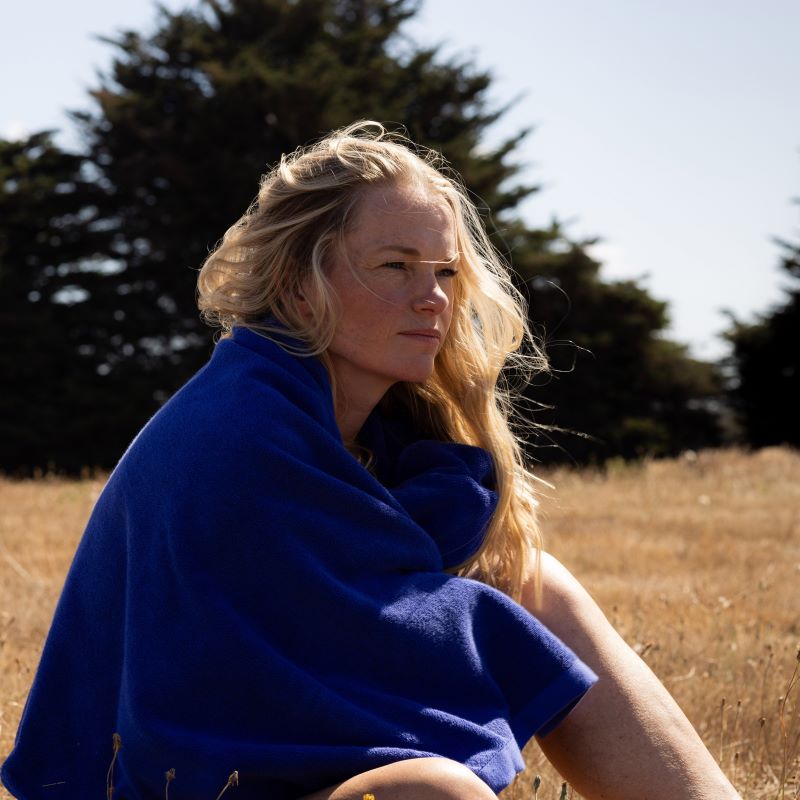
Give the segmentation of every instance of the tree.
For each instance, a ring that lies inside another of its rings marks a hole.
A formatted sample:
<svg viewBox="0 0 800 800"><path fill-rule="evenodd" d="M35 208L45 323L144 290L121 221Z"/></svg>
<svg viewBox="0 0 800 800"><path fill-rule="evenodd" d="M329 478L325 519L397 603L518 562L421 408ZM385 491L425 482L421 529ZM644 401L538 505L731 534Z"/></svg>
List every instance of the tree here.
<svg viewBox="0 0 800 800"><path fill-rule="evenodd" d="M118 50L111 74L93 94L99 107L97 114L75 114L89 144L89 155L111 190L105 212L115 231L110 255L126 265L121 279L136 298L135 314L126 315L121 347L134 350L127 357L118 350L113 367L142 353L169 365L160 388L171 392L208 356L208 336L197 315L194 300L195 272L211 247L247 206L257 190L257 177L284 152L361 117L402 120L416 139L441 146L465 171L474 188L502 208L512 205L529 189L501 190L499 184L514 171L504 162L511 144L478 158L475 154L484 130L497 116L487 111L482 97L489 79L463 65L436 63L433 50L411 50L404 58L390 55L400 24L414 12L407 0L342 0L335 2L264 0L206 1L201 9L173 14L162 9L161 25L150 39L129 31L111 42ZM167 356L181 350L177 363Z"/></svg>
<svg viewBox="0 0 800 800"><path fill-rule="evenodd" d="M511 256L525 280L535 275L555 276L573 298L576 315L561 329L583 346L606 348L618 369L609 383L607 371L580 370L543 388L543 396L559 407L557 422L602 436L614 427L616 400L604 399L610 416L589 412L583 397L606 398L624 383L616 374L650 374L647 400L626 413L629 419L647 420L661 401L670 406L652 431L642 421L628 424L626 454L664 449L657 441L672 436L671 424L685 424L685 381L656 380L641 360L655 357L682 364L683 354L651 340L659 328L659 312L641 288L602 284L579 243L569 243L558 228L531 232L513 214L518 202L537 188L519 183L514 151L525 131L490 150L483 146L486 131L502 113L487 102L489 75L459 60L441 61L435 48L420 48L403 37L402 25L418 8L413 0L203 0L197 8L174 13L162 8L155 31L148 37L130 30L106 40L116 51L112 66L91 94L96 106L73 114L87 148L78 158L83 176L63 197L75 224L76 250L56 271L68 270L69 292L42 297L41 311L58 315L61 360L86 390L65 391L48 368L39 370L51 382L38 391L58 399L51 413L80 429L86 449L57 437L46 450L30 448L20 436L0 467L41 466L43 457L71 470L83 464L109 466L144 420L209 357L212 335L200 321L194 302L195 274L209 250L256 195L258 175L287 151L361 117L403 124L412 139L442 151L486 211L486 222L501 250L512 236ZM26 213L46 228L59 225L44 201ZM615 298L626 311L612 318L591 304ZM88 394L109 403L99 410ZM636 318L650 314L651 322L638 324ZM606 428L592 430L599 416ZM534 304L534 314L549 312ZM608 435L609 448L619 443Z"/></svg>
<svg viewBox="0 0 800 800"><path fill-rule="evenodd" d="M545 427L532 440L532 453L546 461L601 462L612 456L634 458L649 455L673 455L685 449L719 444L720 438L716 409L722 394L721 378L714 366L691 358L685 347L662 338L669 321L666 303L654 299L634 281L603 282L599 275L600 264L587 255L586 248L597 241L568 242L555 223L551 231L532 233L522 226L505 232L505 240L529 303L532 323L544 340L553 371L525 389L535 420ZM542 250L541 236L546 233L559 248ZM547 430L552 426L568 430Z"/></svg>
<svg viewBox="0 0 800 800"><path fill-rule="evenodd" d="M118 412L111 402L103 403L110 387L97 373L94 357L102 338L97 336L88 307L81 302L91 292L96 297L112 288L105 278L114 267L97 256L106 246L106 235L97 212L104 193L88 175L89 168L83 157L61 151L53 142L51 132L40 132L20 141L0 141L0 367L5 387L0 404L0 466L10 469L59 463L79 469L96 447L92 434L105 413L113 419Z"/></svg>
<svg viewBox="0 0 800 800"><path fill-rule="evenodd" d="M725 335L734 348L729 364L734 374L730 392L733 407L738 414L748 442L757 447L787 443L800 447L800 353L797 346L800 341L800 243L794 244L781 239L775 239L783 254L779 263L792 282L785 292L785 301L750 323L743 323L731 315L732 327Z"/></svg>

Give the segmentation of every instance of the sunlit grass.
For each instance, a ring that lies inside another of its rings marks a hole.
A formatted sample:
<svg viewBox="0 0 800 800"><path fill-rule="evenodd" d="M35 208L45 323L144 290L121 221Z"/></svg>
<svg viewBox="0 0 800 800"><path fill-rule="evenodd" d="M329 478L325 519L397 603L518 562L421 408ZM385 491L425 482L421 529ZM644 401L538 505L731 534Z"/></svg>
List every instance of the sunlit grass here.
<svg viewBox="0 0 800 800"><path fill-rule="evenodd" d="M710 451L636 465L611 464L607 471L554 471L543 475L557 487L543 502L546 547L566 563L590 590L619 630L669 688L741 794L748 800L799 796L800 706L797 684L791 685L800 639L800 452L775 447L750 454L739 451ZM539 798L558 798L562 780L547 767L534 743L525 751L529 769L508 792L508 800L533 797L534 775L542 775Z"/></svg>
<svg viewBox="0 0 800 800"><path fill-rule="evenodd" d="M799 797L800 707L796 654L800 640L800 452L775 448L749 454L739 451L713 451L634 466L613 463L605 472L556 470L542 475L557 488L541 501L547 548L569 566L598 600L625 638L644 658L672 692L746 800L785 800ZM103 484L100 477L74 481L42 477L39 481L0 482L0 758L9 751L64 575L91 508ZM562 793L562 781L543 761L534 743L525 750L529 768L504 795L505 800L556 800ZM534 790L535 775L542 777Z"/></svg>

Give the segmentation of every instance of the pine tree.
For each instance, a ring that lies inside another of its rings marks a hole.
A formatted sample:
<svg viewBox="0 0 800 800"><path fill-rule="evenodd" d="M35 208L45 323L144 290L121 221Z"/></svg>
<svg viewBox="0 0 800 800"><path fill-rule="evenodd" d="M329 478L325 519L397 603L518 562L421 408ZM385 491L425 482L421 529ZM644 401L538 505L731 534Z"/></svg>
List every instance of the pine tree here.
<svg viewBox="0 0 800 800"><path fill-rule="evenodd" d="M258 177L285 152L361 117L401 121L416 140L438 145L465 175L472 188L498 208L513 206L529 189L500 190L500 183L514 171L505 158L512 143L484 156L475 155L484 130L495 118L482 99L489 79L463 65L437 63L434 50L412 50L405 56L395 55L400 24L414 12L406 0L346 0L333 1L233 0L229 3L205 2L200 9L173 14L163 9L158 31L148 39L130 31L110 42L118 49L111 74L93 94L99 108L95 114L75 114L88 141L90 157L111 189L105 213L116 234L110 255L126 264L122 281L137 301L122 330L123 346L135 351L128 359L143 351L170 364L162 388L172 390L208 355L208 335L198 318L194 301L195 272L210 249L256 194ZM181 358L173 364L167 355L178 350Z"/></svg>
<svg viewBox="0 0 800 800"><path fill-rule="evenodd" d="M111 287L105 277L113 267L96 255L105 249L106 236L97 212L104 193L90 177L88 165L82 157L62 152L53 142L51 132L43 131L19 141L0 140L0 369L5 389L0 395L0 467L8 470L59 463L77 469L92 459L94 427L102 413L107 385L96 372L96 347L101 343L87 305L82 303L91 291L97 297Z"/></svg>
<svg viewBox="0 0 800 800"><path fill-rule="evenodd" d="M791 243L782 239L775 239L782 252L780 265L792 282L785 291L785 300L751 323L745 323L732 317L732 327L725 336L733 346L733 353L728 365L733 369L733 379L730 391L733 407L737 412L748 442L755 447L783 444L800 445L800 348L800 243Z"/></svg>
<svg viewBox="0 0 800 800"><path fill-rule="evenodd" d="M549 338L569 339L596 353L545 386L530 387L529 396L558 407L545 421L596 435L606 443L589 446L586 440L564 439L564 445L578 459L669 450L677 446L695 446L709 415L687 409L687 401L708 392L707 373L676 347L658 339L665 322L664 308L634 284L603 284L581 244L568 242L556 225L544 231L529 230L514 214L519 201L537 190L519 181L515 152L526 131L488 150L484 135L502 113L488 102L489 75L466 62L442 60L435 48L420 48L403 35L402 24L418 10L413 0L206 0L177 14L162 8L153 33L126 31L106 40L116 55L92 95L94 108L72 114L87 148L81 155L60 154L80 172L80 180L58 177L66 166L53 165L52 185L67 187L62 195L22 206L20 225L53 232L62 224L48 209L51 202L66 204L75 251L47 255L63 293L45 293L25 281L23 245L7 248L9 267L20 277L19 308L30 312L31 342L43 329L59 331L48 357L30 353L30 367L42 376L38 389L53 424L10 435L13 442L0 464L5 469L53 462L71 470L84 464L110 466L146 418L207 359L212 347L211 333L200 321L194 301L196 273L210 249L256 195L259 176L284 153L361 117L404 127L413 140L441 151L459 173L484 212L488 230L519 271L522 288L558 281L571 298L572 311L561 323L563 300L537 288L532 297L532 317ZM551 353L558 370L574 356L560 346ZM52 436L60 424L73 435ZM48 443L34 448L29 436ZM539 457L559 455L536 448ZM1 202L17 202L8 191Z"/></svg>
<svg viewBox="0 0 800 800"><path fill-rule="evenodd" d="M549 231L530 232L523 226L508 229L505 238L523 292L529 299L531 325L544 341L552 369L526 388L527 411L544 428L531 438L531 455L544 461L601 462L612 456L635 458L647 455L673 455L685 449L719 444L720 438L716 409L722 398L721 377L714 365L691 358L686 347L662 338L669 321L666 304L653 298L635 280L607 282L600 280L600 265L585 252L596 240L569 243L556 222Z"/></svg>

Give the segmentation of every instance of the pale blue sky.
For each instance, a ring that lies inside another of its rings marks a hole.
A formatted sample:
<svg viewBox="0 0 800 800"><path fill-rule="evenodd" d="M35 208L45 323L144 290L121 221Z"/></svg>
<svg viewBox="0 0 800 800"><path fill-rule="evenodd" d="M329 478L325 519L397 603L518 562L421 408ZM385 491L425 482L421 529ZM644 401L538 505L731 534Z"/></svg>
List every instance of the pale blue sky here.
<svg viewBox="0 0 800 800"><path fill-rule="evenodd" d="M594 249L607 278L647 276L643 283L654 296L670 301L673 338L690 343L695 354L713 359L725 351L715 334L728 324L719 309L728 308L744 319L781 299L778 253L771 236L800 240L800 206L790 204L800 193L800 87L800 3L795 0L568 0L545 2L535 0L427 0L407 30L419 42L445 44L444 53L469 57L495 76L490 96L498 105L521 98L496 127L492 142L529 125L536 128L518 154L526 166L525 179L545 187L521 209L528 222L543 226L556 214L573 237L600 236L605 240ZM86 107L86 89L94 84L94 69L108 66L111 50L91 37L124 28L147 29L156 15L151 0L130 0L117 4L102 0L28 0L5 8L0 33L0 133L7 136L52 126L68 130L62 109ZM184 0L166 0L167 8L181 8Z"/></svg>

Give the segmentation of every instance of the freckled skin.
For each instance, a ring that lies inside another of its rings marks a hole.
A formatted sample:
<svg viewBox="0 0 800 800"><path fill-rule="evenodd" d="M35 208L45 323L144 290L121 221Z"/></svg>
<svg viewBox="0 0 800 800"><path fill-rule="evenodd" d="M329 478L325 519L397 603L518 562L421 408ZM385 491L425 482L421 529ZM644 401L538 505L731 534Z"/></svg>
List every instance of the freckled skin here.
<svg viewBox="0 0 800 800"><path fill-rule="evenodd" d="M390 387L398 381L423 382L432 374L435 357L450 326L458 262L454 217L445 200L417 187L398 186L371 189L362 199L350 231L346 234L343 251L336 254L328 275L340 303L341 313L328 354L332 363L343 409L348 409L347 418L338 418L345 441L354 436L368 414ZM439 331L440 340L410 335L406 332L423 329Z"/></svg>

